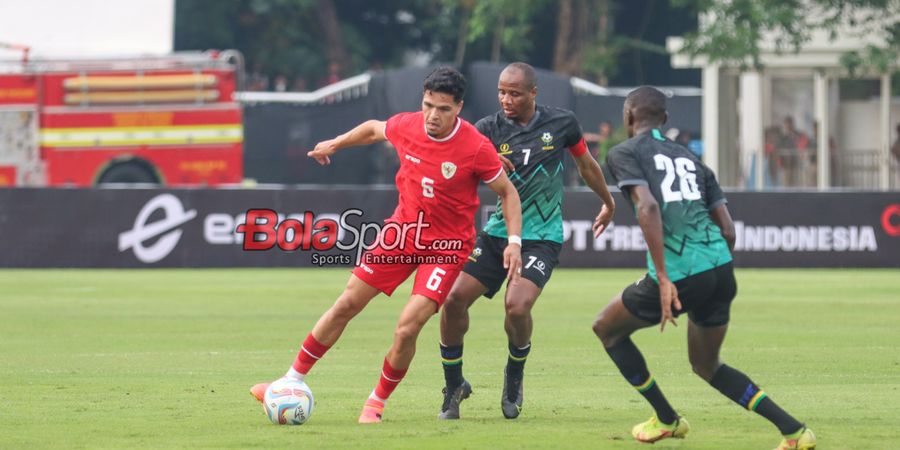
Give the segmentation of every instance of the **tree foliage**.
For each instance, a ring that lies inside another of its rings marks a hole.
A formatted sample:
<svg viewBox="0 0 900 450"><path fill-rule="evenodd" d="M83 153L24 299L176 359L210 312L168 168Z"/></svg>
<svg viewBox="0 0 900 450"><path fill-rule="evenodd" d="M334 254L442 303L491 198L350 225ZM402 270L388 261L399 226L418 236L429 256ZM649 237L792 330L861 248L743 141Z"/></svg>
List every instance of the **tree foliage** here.
<svg viewBox="0 0 900 450"><path fill-rule="evenodd" d="M371 68L403 66L420 56L435 62L449 62L461 66L477 60L507 61L522 60L563 73L580 76L604 83L622 68L621 55L660 47L644 41L641 34L625 37L616 33L615 21L625 16L625 12L647 16L655 12L652 6L666 3L653 0L402 0L383 1L363 0L178 0L176 4L175 49L237 48L245 54L249 70L258 70L271 76L284 75L291 79L302 78L312 87L327 74L328 66L335 62L345 77Z"/></svg>
<svg viewBox="0 0 900 450"><path fill-rule="evenodd" d="M290 78L302 78L313 84L326 75L330 63L337 63L343 76L355 74L374 66L402 64L405 56L414 51L433 52L436 43L445 39L449 33L438 0L395 0L391 1L343 0L180 0L176 2L175 49L236 48L244 53L250 70L256 68L270 75L282 74ZM330 23L322 17L323 3L334 8L338 30L329 29ZM328 36L338 36L340 41L329 41Z"/></svg>
<svg viewBox="0 0 900 450"><path fill-rule="evenodd" d="M760 46L766 36L774 36L779 52L797 51L816 30L826 30L834 36L838 30L853 27L868 33L882 33L887 44L880 47L871 46L843 55L844 64L852 70L897 71L900 58L900 0L628 0L180 0L176 1L175 49L237 48L245 54L249 69L257 68L273 77L278 74L306 80L312 88L327 74L329 65L336 63L344 77L372 68L403 66L417 59L464 65L477 60L509 61L521 60L562 73L580 76L602 83L618 75L627 84L660 81L658 71L643 68L651 58L656 67L668 67L668 57L662 44L666 35L685 35L686 53L707 56L713 61L742 66L760 65ZM701 30L692 31L696 16L707 18Z"/></svg>
<svg viewBox="0 0 900 450"><path fill-rule="evenodd" d="M876 34L885 38L885 46L868 45L864 48L846 53L842 59L851 72L863 69L872 69L882 72L897 70L900 59L900 0L674 0L676 5L688 8L706 17L699 29L686 35L684 51L691 55L706 55L710 60L741 67L760 66L761 43L769 36L773 37L777 52L797 52L812 38L813 31L825 31L834 40L842 29L860 35Z"/></svg>

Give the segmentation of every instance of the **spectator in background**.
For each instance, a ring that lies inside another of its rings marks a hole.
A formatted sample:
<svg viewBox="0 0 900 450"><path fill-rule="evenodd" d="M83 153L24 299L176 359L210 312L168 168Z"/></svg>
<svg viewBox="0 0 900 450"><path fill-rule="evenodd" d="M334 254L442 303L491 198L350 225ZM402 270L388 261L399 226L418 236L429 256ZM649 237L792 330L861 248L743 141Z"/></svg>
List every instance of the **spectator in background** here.
<svg viewBox="0 0 900 450"><path fill-rule="evenodd" d="M694 154L700 158L704 157L703 156L704 150L703 141L700 139L692 139L689 143L688 147Z"/></svg>
<svg viewBox="0 0 900 450"><path fill-rule="evenodd" d="M778 150L780 135L780 130L776 126L772 126L765 129L764 138L765 164L767 168L767 176L766 185L772 187L776 187L780 185L781 164L781 159Z"/></svg>
<svg viewBox="0 0 900 450"><path fill-rule="evenodd" d="M294 80L290 91L297 92L306 92L308 89L308 87L306 79L298 76Z"/></svg>
<svg viewBox="0 0 900 450"><path fill-rule="evenodd" d="M698 157L702 159L703 153L703 143L699 138L694 136L691 132L684 130L686 131L681 131L675 141L679 144L686 147L694 154Z"/></svg>
<svg viewBox="0 0 900 450"><path fill-rule="evenodd" d="M318 84L318 88L322 88L329 85L337 83L341 80L340 69L339 63L335 62L330 62L328 68L328 75L325 77L320 79ZM329 104L334 102L336 98L333 94L332 96L325 97L324 102Z"/></svg>
<svg viewBox="0 0 900 450"><path fill-rule="evenodd" d="M262 71L262 64L258 61L253 64L253 68L250 74L248 74L247 81L247 91L264 91L268 90L269 82L268 76Z"/></svg>
<svg viewBox="0 0 900 450"><path fill-rule="evenodd" d="M286 92L288 87L288 81L286 75L280 74L275 77L273 85L273 92Z"/></svg>
<svg viewBox="0 0 900 450"><path fill-rule="evenodd" d="M342 79L340 73L340 64L336 62L330 62L328 66L328 72L327 76L319 80L318 87L322 87L339 82Z"/></svg>
<svg viewBox="0 0 900 450"><path fill-rule="evenodd" d="M792 117L786 116L783 121L778 144L778 151L782 160L783 176L783 185L787 187L793 187L802 185L804 178L803 170L807 167L807 163L809 138L803 133L797 130Z"/></svg>
<svg viewBox="0 0 900 450"><path fill-rule="evenodd" d="M698 157L702 158L703 150L703 146L702 142L699 138L695 138L691 132L686 130L683 130L673 127L666 130L663 134L666 138L687 148Z"/></svg>
<svg viewBox="0 0 900 450"><path fill-rule="evenodd" d="M607 180L611 180L611 175L608 171L606 164L606 156L611 148L627 139L627 136L624 128L615 129L613 125L607 121L601 121L598 127L598 133L584 133L584 139L590 145L592 154L599 162ZM577 171L571 170L570 181L570 185L580 185L582 179L578 176Z"/></svg>
<svg viewBox="0 0 900 450"><path fill-rule="evenodd" d="M601 161L605 160L606 155L613 145L613 135L614 129L611 123L604 121L599 124L597 140L597 153L595 156Z"/></svg>

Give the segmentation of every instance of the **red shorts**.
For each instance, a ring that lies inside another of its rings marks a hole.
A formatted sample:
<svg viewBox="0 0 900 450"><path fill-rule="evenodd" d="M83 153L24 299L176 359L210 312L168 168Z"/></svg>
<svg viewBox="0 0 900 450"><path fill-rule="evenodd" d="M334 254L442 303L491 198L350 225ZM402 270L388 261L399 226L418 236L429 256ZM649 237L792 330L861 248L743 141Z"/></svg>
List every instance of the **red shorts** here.
<svg viewBox="0 0 900 450"><path fill-rule="evenodd" d="M451 251L439 251L417 250L410 239L404 248L387 249L378 247L364 253L358 266L351 272L359 279L383 292L388 296L416 270L416 274L412 294L424 296L432 300L440 307L445 300L462 269L471 250L471 245L465 245L463 249Z"/></svg>

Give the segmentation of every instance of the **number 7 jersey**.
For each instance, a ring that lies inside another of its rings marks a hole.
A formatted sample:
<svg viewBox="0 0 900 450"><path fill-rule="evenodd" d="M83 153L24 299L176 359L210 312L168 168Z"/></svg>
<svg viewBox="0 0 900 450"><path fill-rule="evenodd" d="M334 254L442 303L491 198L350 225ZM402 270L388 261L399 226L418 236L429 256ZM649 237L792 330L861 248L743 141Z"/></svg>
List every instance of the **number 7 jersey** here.
<svg viewBox="0 0 900 450"><path fill-rule="evenodd" d="M546 240L563 243L563 223L561 210L563 198L563 167L564 149L568 149L575 158L586 152L581 129L575 116L571 111L541 105L537 105L535 114L530 123L522 126L505 117L503 112L499 111L476 122L475 127L489 138L499 153L513 163L515 170L509 177L519 192L522 211L522 238L526 240ZM498 201L497 208L485 224L484 231L493 237L506 238L506 225L502 215L502 204Z"/></svg>
<svg viewBox="0 0 900 450"><path fill-rule="evenodd" d="M726 264L732 260L732 256L718 226L711 220L710 211L727 201L712 171L686 148L665 138L657 128L634 137L614 147L607 156L607 164L626 200L631 203L631 197L626 191L629 186L646 185L659 204L662 217L666 270L671 280L675 281ZM646 262L652 279L657 280L655 268L648 250Z"/></svg>

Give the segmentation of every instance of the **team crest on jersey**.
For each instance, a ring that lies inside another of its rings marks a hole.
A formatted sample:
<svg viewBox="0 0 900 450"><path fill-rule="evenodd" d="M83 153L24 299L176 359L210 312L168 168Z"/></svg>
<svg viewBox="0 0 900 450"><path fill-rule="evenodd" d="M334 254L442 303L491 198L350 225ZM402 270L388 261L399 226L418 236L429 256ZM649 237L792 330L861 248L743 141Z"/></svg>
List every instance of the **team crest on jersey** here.
<svg viewBox="0 0 900 450"><path fill-rule="evenodd" d="M456 171L457 167L454 163L450 162L443 162L441 167L442 173L445 179L449 179L453 177Z"/></svg>
<svg viewBox="0 0 900 450"><path fill-rule="evenodd" d="M554 149L554 146L550 145L553 141L553 137L551 133L549 132L544 132L541 137L541 139L544 144L545 145L541 148L544 150L550 150Z"/></svg>

